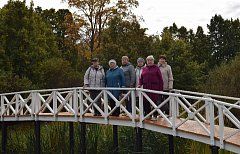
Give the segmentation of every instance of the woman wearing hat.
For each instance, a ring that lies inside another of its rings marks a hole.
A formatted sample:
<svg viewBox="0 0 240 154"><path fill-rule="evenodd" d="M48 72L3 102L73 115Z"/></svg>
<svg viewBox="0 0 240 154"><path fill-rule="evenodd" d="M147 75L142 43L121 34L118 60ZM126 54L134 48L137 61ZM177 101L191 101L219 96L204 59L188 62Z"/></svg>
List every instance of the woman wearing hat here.
<svg viewBox="0 0 240 154"><path fill-rule="evenodd" d="M94 88L103 87L105 86L105 73L103 67L99 65L99 59L97 58L93 58L92 60L92 64L86 71L84 77L84 87L90 87ZM90 96L93 100L99 95L100 91L98 90L90 90ZM101 109L101 101L99 98L96 102L96 103ZM95 111L94 115L100 115L100 113L97 109L96 111L93 107L94 113Z"/></svg>
<svg viewBox="0 0 240 154"><path fill-rule="evenodd" d="M147 64L147 66L143 68L142 72L140 76L138 88L143 86L144 89L154 90L161 91L163 90L163 82L162 75L158 66L154 64L154 57L151 55L146 58ZM149 114L151 110L151 106L149 102L145 99L143 101L144 111L144 115L145 115ZM161 98L159 94L149 93L147 93L148 96L156 105L160 98ZM153 116L153 120L156 120L157 114L157 112L155 112Z"/></svg>
<svg viewBox="0 0 240 154"><path fill-rule="evenodd" d="M112 58L109 62L109 69L106 73L106 80L105 78L106 83L106 87L114 87L118 88L125 87L125 80L123 70L117 66L116 61L113 59ZM120 99L119 98L121 94L121 91L119 90L110 90L110 91L116 99ZM116 104L114 100L111 97L107 97L109 98L109 104L112 110L116 105ZM119 116L120 112L120 108L118 107L113 113L112 115L117 116Z"/></svg>

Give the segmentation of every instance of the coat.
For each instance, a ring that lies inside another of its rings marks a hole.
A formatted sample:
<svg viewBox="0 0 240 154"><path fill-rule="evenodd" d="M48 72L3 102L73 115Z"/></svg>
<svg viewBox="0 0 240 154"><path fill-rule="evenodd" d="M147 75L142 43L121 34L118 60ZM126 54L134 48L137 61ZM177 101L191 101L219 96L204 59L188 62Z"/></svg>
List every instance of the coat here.
<svg viewBox="0 0 240 154"><path fill-rule="evenodd" d="M136 78L134 66L130 63L127 64L122 66L121 67L122 71L123 69L125 79L126 87L134 87L135 85Z"/></svg>
<svg viewBox="0 0 240 154"><path fill-rule="evenodd" d="M145 66L141 67L139 67L137 66L135 70L136 74L136 87L138 87L139 83L139 81L142 71Z"/></svg>
<svg viewBox="0 0 240 154"><path fill-rule="evenodd" d="M106 83L106 87L114 87L118 88L125 87L125 79L124 74L122 69L118 67L117 67L113 69L109 69L106 73L106 77L105 79ZM110 91L116 99L120 99L119 98L121 91L119 90L110 90ZM109 98L111 99L110 96Z"/></svg>
<svg viewBox="0 0 240 154"><path fill-rule="evenodd" d="M102 66L100 66L96 69L92 66L90 66L86 71L84 77L84 85L88 85L90 87L104 87L105 85L105 74L104 70Z"/></svg>
<svg viewBox="0 0 240 154"><path fill-rule="evenodd" d="M137 66L135 70L136 74L136 87L138 87L139 83L139 81L142 71L144 67L143 65L143 67L139 67ZM136 97L140 96L139 95L139 92L136 92Z"/></svg>
<svg viewBox="0 0 240 154"><path fill-rule="evenodd" d="M167 64L158 64L159 67L162 74L163 80L163 90L168 91L172 89L173 89L173 79L174 81L173 76L171 66Z"/></svg>
<svg viewBox="0 0 240 154"><path fill-rule="evenodd" d="M163 89L163 82L162 75L158 66L157 65L153 65L151 66L147 66L143 68L142 73L139 80L139 86L143 86L144 89L154 90L158 91L162 91ZM152 101L156 103L160 98L160 96L159 94L147 93L147 94Z"/></svg>

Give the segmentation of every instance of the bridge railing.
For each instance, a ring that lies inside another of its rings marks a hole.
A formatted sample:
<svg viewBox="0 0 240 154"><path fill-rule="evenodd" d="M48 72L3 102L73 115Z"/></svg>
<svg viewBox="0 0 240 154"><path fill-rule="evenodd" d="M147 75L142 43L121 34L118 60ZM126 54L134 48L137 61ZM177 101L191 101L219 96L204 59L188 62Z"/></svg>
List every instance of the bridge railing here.
<svg viewBox="0 0 240 154"><path fill-rule="evenodd" d="M97 110L100 114L99 117L104 119L105 123L107 124L113 115L114 112L120 108L121 112L121 116L123 114L132 121L132 126L134 127L138 126L144 128L146 123L153 115L158 116L158 121L163 121L168 128L172 135L177 135L178 130L182 128L185 123L193 121L198 124L201 129L202 133L209 137L209 142L212 146L216 144L216 137L220 143L220 147L224 148L226 142L237 136L240 130L240 125L239 116L235 113L240 113L239 98L229 97L184 91L176 90L174 93L150 90L138 88L86 88L79 87L75 88L54 89L46 90L38 90L10 93L0 94L1 100L0 112L1 114L1 121L8 117L15 118L17 121L20 117L29 116L34 120L38 120L41 115L47 115L55 118L66 113L69 115L73 116L76 121L84 121L86 116L95 114ZM166 99L160 99L158 104L152 100L151 94L159 95L159 98L164 96ZM114 91L120 91L124 93L121 97L117 98L111 93ZM88 92L92 90L98 91L98 95L93 99ZM126 102L131 100L132 111L129 111L126 107ZM146 103L150 105L150 110L148 113L144 113L144 107ZM109 102L110 98L115 104L112 108ZM232 104L222 100L238 101ZM164 110L164 106L169 106L169 113L166 112L166 107ZM230 133L225 133L228 128L231 128ZM102 102L99 105L98 102Z"/></svg>
<svg viewBox="0 0 240 154"><path fill-rule="evenodd" d="M199 126L202 130L201 130L205 135L210 136L210 141L213 146L214 144L214 113L213 100L208 98L186 95L156 91L140 89L137 89L141 91L140 103L140 107L143 106L143 103L150 103L153 109L149 114L145 115L141 111L140 114L140 125L144 123L144 120L151 116L157 111L158 115L159 116L163 118L166 123L165 127L166 126L172 129L172 133L171 134L175 136L177 134L177 130L187 122L191 120L192 121L196 121ZM161 97L165 96L166 99L157 105L151 100L147 94L148 94L151 93L157 94ZM160 108L167 104L168 107L169 105L169 115L164 114L164 110ZM209 112L208 113L211 121L207 121L207 118L205 112L204 113L205 108L210 108ZM143 99L145 99L148 101L143 101ZM210 128L209 126L210 123Z"/></svg>
<svg viewBox="0 0 240 154"><path fill-rule="evenodd" d="M240 116L240 98L225 96L210 94L195 92L180 90L175 89L174 92L179 94L192 95L200 97L208 98L213 99L214 109L214 124L217 125L218 129L217 136L219 138L220 142L220 147L224 149L224 142L230 141L231 143L231 139L233 142L233 138L237 136L240 131L240 120L239 122ZM209 112L209 108L206 108L205 114L208 120L210 118L207 116ZM230 128L234 128L235 129L230 129Z"/></svg>

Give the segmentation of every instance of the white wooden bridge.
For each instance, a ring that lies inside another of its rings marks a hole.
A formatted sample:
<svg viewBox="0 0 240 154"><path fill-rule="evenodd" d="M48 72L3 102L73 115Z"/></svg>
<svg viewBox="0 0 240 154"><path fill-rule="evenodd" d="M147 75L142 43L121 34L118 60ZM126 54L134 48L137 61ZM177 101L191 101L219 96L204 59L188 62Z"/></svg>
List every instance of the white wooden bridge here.
<svg viewBox="0 0 240 154"><path fill-rule="evenodd" d="M58 121L79 122L103 124L137 127L162 133L194 140L224 149L237 153L240 153L240 98L228 97L180 90L176 90L172 93L161 92L137 88L110 88L86 89L89 90L98 90L101 92L93 101L90 97L86 90L81 87L76 88L55 89L47 90L37 90L0 94L1 98L1 105L0 109L1 119L2 122L11 121ZM167 99L159 105L157 105L148 97L147 93L153 93L161 95L168 95ZM110 90L118 90L125 91L126 94L120 101L111 94ZM153 110L147 115L143 115L143 99L146 99L148 104L149 102ZM125 106L125 100L131 98L132 104L132 113L128 112ZM160 108L165 104L169 104L170 108L170 116L165 114ZM123 114L119 116L112 116L113 111L115 111L119 106ZM113 99L117 105L113 108L110 108L108 101L109 98ZM158 112L158 118L155 122L149 119L154 112ZM93 116L94 112L93 107L100 112L101 116ZM95 103L100 99L102 102L102 106L99 106ZM136 104L136 99L139 99L139 108ZM139 92L139 97L136 97L136 92Z"/></svg>

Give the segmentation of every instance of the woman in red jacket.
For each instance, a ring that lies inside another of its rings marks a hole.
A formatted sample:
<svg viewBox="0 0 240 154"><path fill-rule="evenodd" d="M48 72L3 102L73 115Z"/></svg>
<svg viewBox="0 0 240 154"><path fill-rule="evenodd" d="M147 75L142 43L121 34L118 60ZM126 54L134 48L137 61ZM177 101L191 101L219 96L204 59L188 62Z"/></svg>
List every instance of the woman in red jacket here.
<svg viewBox="0 0 240 154"><path fill-rule="evenodd" d="M154 90L158 91L162 91L163 89L163 81L161 72L158 66L154 64L154 57L151 55L146 58L147 64L147 66L143 68L142 73L139 80L139 87L143 86L144 89ZM149 102L144 98L143 102L144 110L144 115L146 115L151 112L151 106ZM157 104L157 103L160 99L160 94L148 93L147 94L151 100ZM157 112L155 112L153 116L155 117L153 119L155 120L157 116Z"/></svg>

